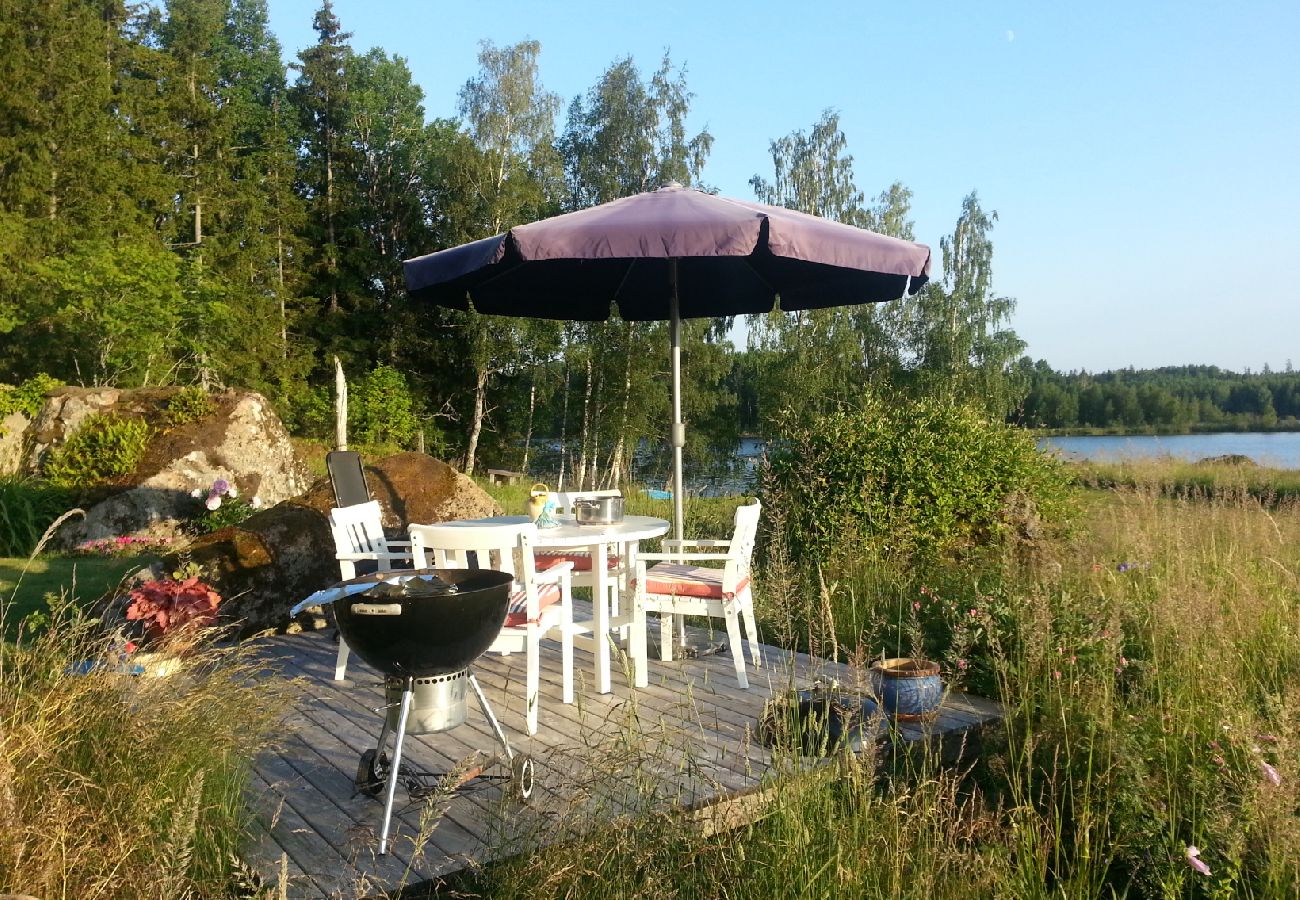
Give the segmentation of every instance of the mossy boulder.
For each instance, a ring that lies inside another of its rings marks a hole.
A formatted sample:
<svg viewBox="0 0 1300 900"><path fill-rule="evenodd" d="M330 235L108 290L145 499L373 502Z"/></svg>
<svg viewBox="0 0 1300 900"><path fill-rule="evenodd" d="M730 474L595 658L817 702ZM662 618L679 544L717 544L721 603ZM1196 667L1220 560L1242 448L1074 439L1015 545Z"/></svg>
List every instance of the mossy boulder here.
<svg viewBox="0 0 1300 900"><path fill-rule="evenodd" d="M159 577L190 562L198 567L198 575L222 595L221 619L234 624L240 637L322 627L324 619L308 612L292 623L288 614L290 607L310 594L339 580L340 574L327 519L335 500L328 478L318 480L305 493L256 514L239 525L199 537L181 551L165 559L138 578ZM404 534L408 522L424 523L499 515L502 509L471 480L444 463L420 453L411 452L394 455L365 468L370 491L384 510L384 527L394 538Z"/></svg>

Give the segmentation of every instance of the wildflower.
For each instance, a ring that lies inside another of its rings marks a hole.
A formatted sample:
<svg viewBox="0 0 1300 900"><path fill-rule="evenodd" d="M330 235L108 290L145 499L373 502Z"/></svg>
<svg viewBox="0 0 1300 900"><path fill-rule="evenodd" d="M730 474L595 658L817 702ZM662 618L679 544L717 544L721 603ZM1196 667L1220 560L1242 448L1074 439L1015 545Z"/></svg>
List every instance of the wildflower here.
<svg viewBox="0 0 1300 900"><path fill-rule="evenodd" d="M210 492L219 495L225 495L230 491L231 485L226 479L219 478L214 481Z"/></svg>
<svg viewBox="0 0 1300 900"><path fill-rule="evenodd" d="M979 617L979 610L975 608L970 608L969 613L970 617Z"/></svg>
<svg viewBox="0 0 1300 900"><path fill-rule="evenodd" d="M256 496L251 500L251 506L254 508L262 508L263 503L260 497Z"/></svg>
<svg viewBox="0 0 1300 900"><path fill-rule="evenodd" d="M206 508L211 511L217 510L221 505L221 498L218 494L212 493L208 497L205 503Z"/></svg>
<svg viewBox="0 0 1300 900"><path fill-rule="evenodd" d="M1193 845L1189 845L1186 849L1186 859L1189 865L1195 870L1201 874L1208 876L1212 873L1207 865L1199 859L1200 849Z"/></svg>
<svg viewBox="0 0 1300 900"><path fill-rule="evenodd" d="M913 606L914 611L919 611L921 607L921 606L920 602L915 602L914 601Z"/></svg>
<svg viewBox="0 0 1300 900"><path fill-rule="evenodd" d="M203 496L203 491L201 488L197 488L190 492L190 497L197 499Z"/></svg>
<svg viewBox="0 0 1300 900"><path fill-rule="evenodd" d="M1212 761L1218 766L1222 768L1226 766L1226 762L1224 758L1220 755L1216 755L1212 757Z"/></svg>
<svg viewBox="0 0 1300 900"><path fill-rule="evenodd" d="M957 659L957 665L960 670L965 670L967 667L967 661L964 659Z"/></svg>
<svg viewBox="0 0 1300 900"><path fill-rule="evenodd" d="M1057 670L1052 673L1054 674L1053 675L1054 679L1059 679L1063 676L1062 675L1061 671Z"/></svg>
<svg viewBox="0 0 1300 900"><path fill-rule="evenodd" d="M1269 734L1258 734L1256 736L1257 740L1268 743L1277 743L1278 739L1275 735Z"/></svg>
<svg viewBox="0 0 1300 900"><path fill-rule="evenodd" d="M1266 762L1260 762L1262 772L1265 778L1275 786L1281 786L1281 781L1280 775L1272 765Z"/></svg>

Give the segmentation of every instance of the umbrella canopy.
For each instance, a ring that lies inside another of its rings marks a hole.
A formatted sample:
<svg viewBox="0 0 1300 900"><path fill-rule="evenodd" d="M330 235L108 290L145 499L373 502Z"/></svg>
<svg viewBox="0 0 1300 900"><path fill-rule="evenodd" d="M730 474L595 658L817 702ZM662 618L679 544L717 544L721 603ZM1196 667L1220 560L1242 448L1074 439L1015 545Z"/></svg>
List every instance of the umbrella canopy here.
<svg viewBox="0 0 1300 900"><path fill-rule="evenodd" d="M616 307L621 318L634 321L669 320L672 348L675 533L681 537L681 449L685 439L680 414L680 319L767 312L780 300L781 310L794 311L891 300L916 291L930 278L931 252L926 245L885 236L789 209L731 199L674 185L514 228L506 233L404 262L404 273L410 296L452 308L500 315L587 321L606 320Z"/></svg>

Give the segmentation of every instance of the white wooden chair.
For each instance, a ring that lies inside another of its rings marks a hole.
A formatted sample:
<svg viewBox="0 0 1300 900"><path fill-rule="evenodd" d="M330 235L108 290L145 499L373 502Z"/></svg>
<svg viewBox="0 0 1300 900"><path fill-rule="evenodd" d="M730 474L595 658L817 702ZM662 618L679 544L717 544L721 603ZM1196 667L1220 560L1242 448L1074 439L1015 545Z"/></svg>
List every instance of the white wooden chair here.
<svg viewBox="0 0 1300 900"><path fill-rule="evenodd" d="M534 552L537 568L544 571L561 563L568 562L572 564L572 582L574 587L595 588L596 579L592 567L591 552L581 549L542 549ZM610 576L608 606L612 618L617 616L620 585L625 586L629 573L623 569L623 561L617 554L610 552L607 561ZM602 490L561 492L555 493L558 514L574 514L574 501L582 499L595 499L603 497L622 497L619 489L600 489Z"/></svg>
<svg viewBox="0 0 1300 900"><path fill-rule="evenodd" d="M481 568L509 572L515 580L505 625L488 652L506 653L525 652L525 701L528 734L537 733L540 683L540 640L556 632L562 644L562 697L564 703L573 703L573 626L571 564L560 563L543 572L536 571L533 546L538 531L533 523L494 525L454 522L441 524L408 526L415 568Z"/></svg>
<svg viewBox="0 0 1300 900"><path fill-rule="evenodd" d="M643 553L638 556L634 584L630 652L635 670L635 687L648 686L647 613L660 613L661 659L671 660L674 615L699 615L725 619L731 651L740 688L748 688L740 621L743 617L755 668L761 667L750 580L750 568L761 504L757 500L736 509L733 536L728 540L664 540L662 553ZM702 562L722 566L717 568L691 564Z"/></svg>
<svg viewBox="0 0 1300 900"><path fill-rule="evenodd" d="M378 501L373 500L363 503L332 509L329 518L342 580L348 580L364 574L410 567L412 558L409 542L389 540L385 537L381 522L382 514ZM338 653L336 659L335 680L344 680L349 653L347 644L340 635Z"/></svg>

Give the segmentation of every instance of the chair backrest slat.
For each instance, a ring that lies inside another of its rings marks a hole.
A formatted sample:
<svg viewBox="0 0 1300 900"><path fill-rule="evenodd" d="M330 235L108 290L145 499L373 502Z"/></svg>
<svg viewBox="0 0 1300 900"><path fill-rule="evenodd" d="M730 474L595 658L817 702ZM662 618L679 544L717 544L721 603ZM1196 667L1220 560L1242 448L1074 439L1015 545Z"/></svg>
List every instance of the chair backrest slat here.
<svg viewBox="0 0 1300 900"><path fill-rule="evenodd" d="M337 553L355 553L382 552L386 550L385 537L382 526L382 515L378 502L373 500L365 503L332 509L330 516L330 524L336 547Z"/></svg>
<svg viewBox="0 0 1300 900"><path fill-rule="evenodd" d="M533 523L486 525L459 523L443 523L429 525L413 524L408 528L415 567L481 568L507 572L520 584L530 584L535 574L535 565L531 549L538 531Z"/></svg>
<svg viewBox="0 0 1300 900"><path fill-rule="evenodd" d="M753 502L738 507L735 514L733 534L729 550L737 560L738 575L742 577L749 573L751 559L756 541L757 527L761 510L761 503L756 498Z"/></svg>

